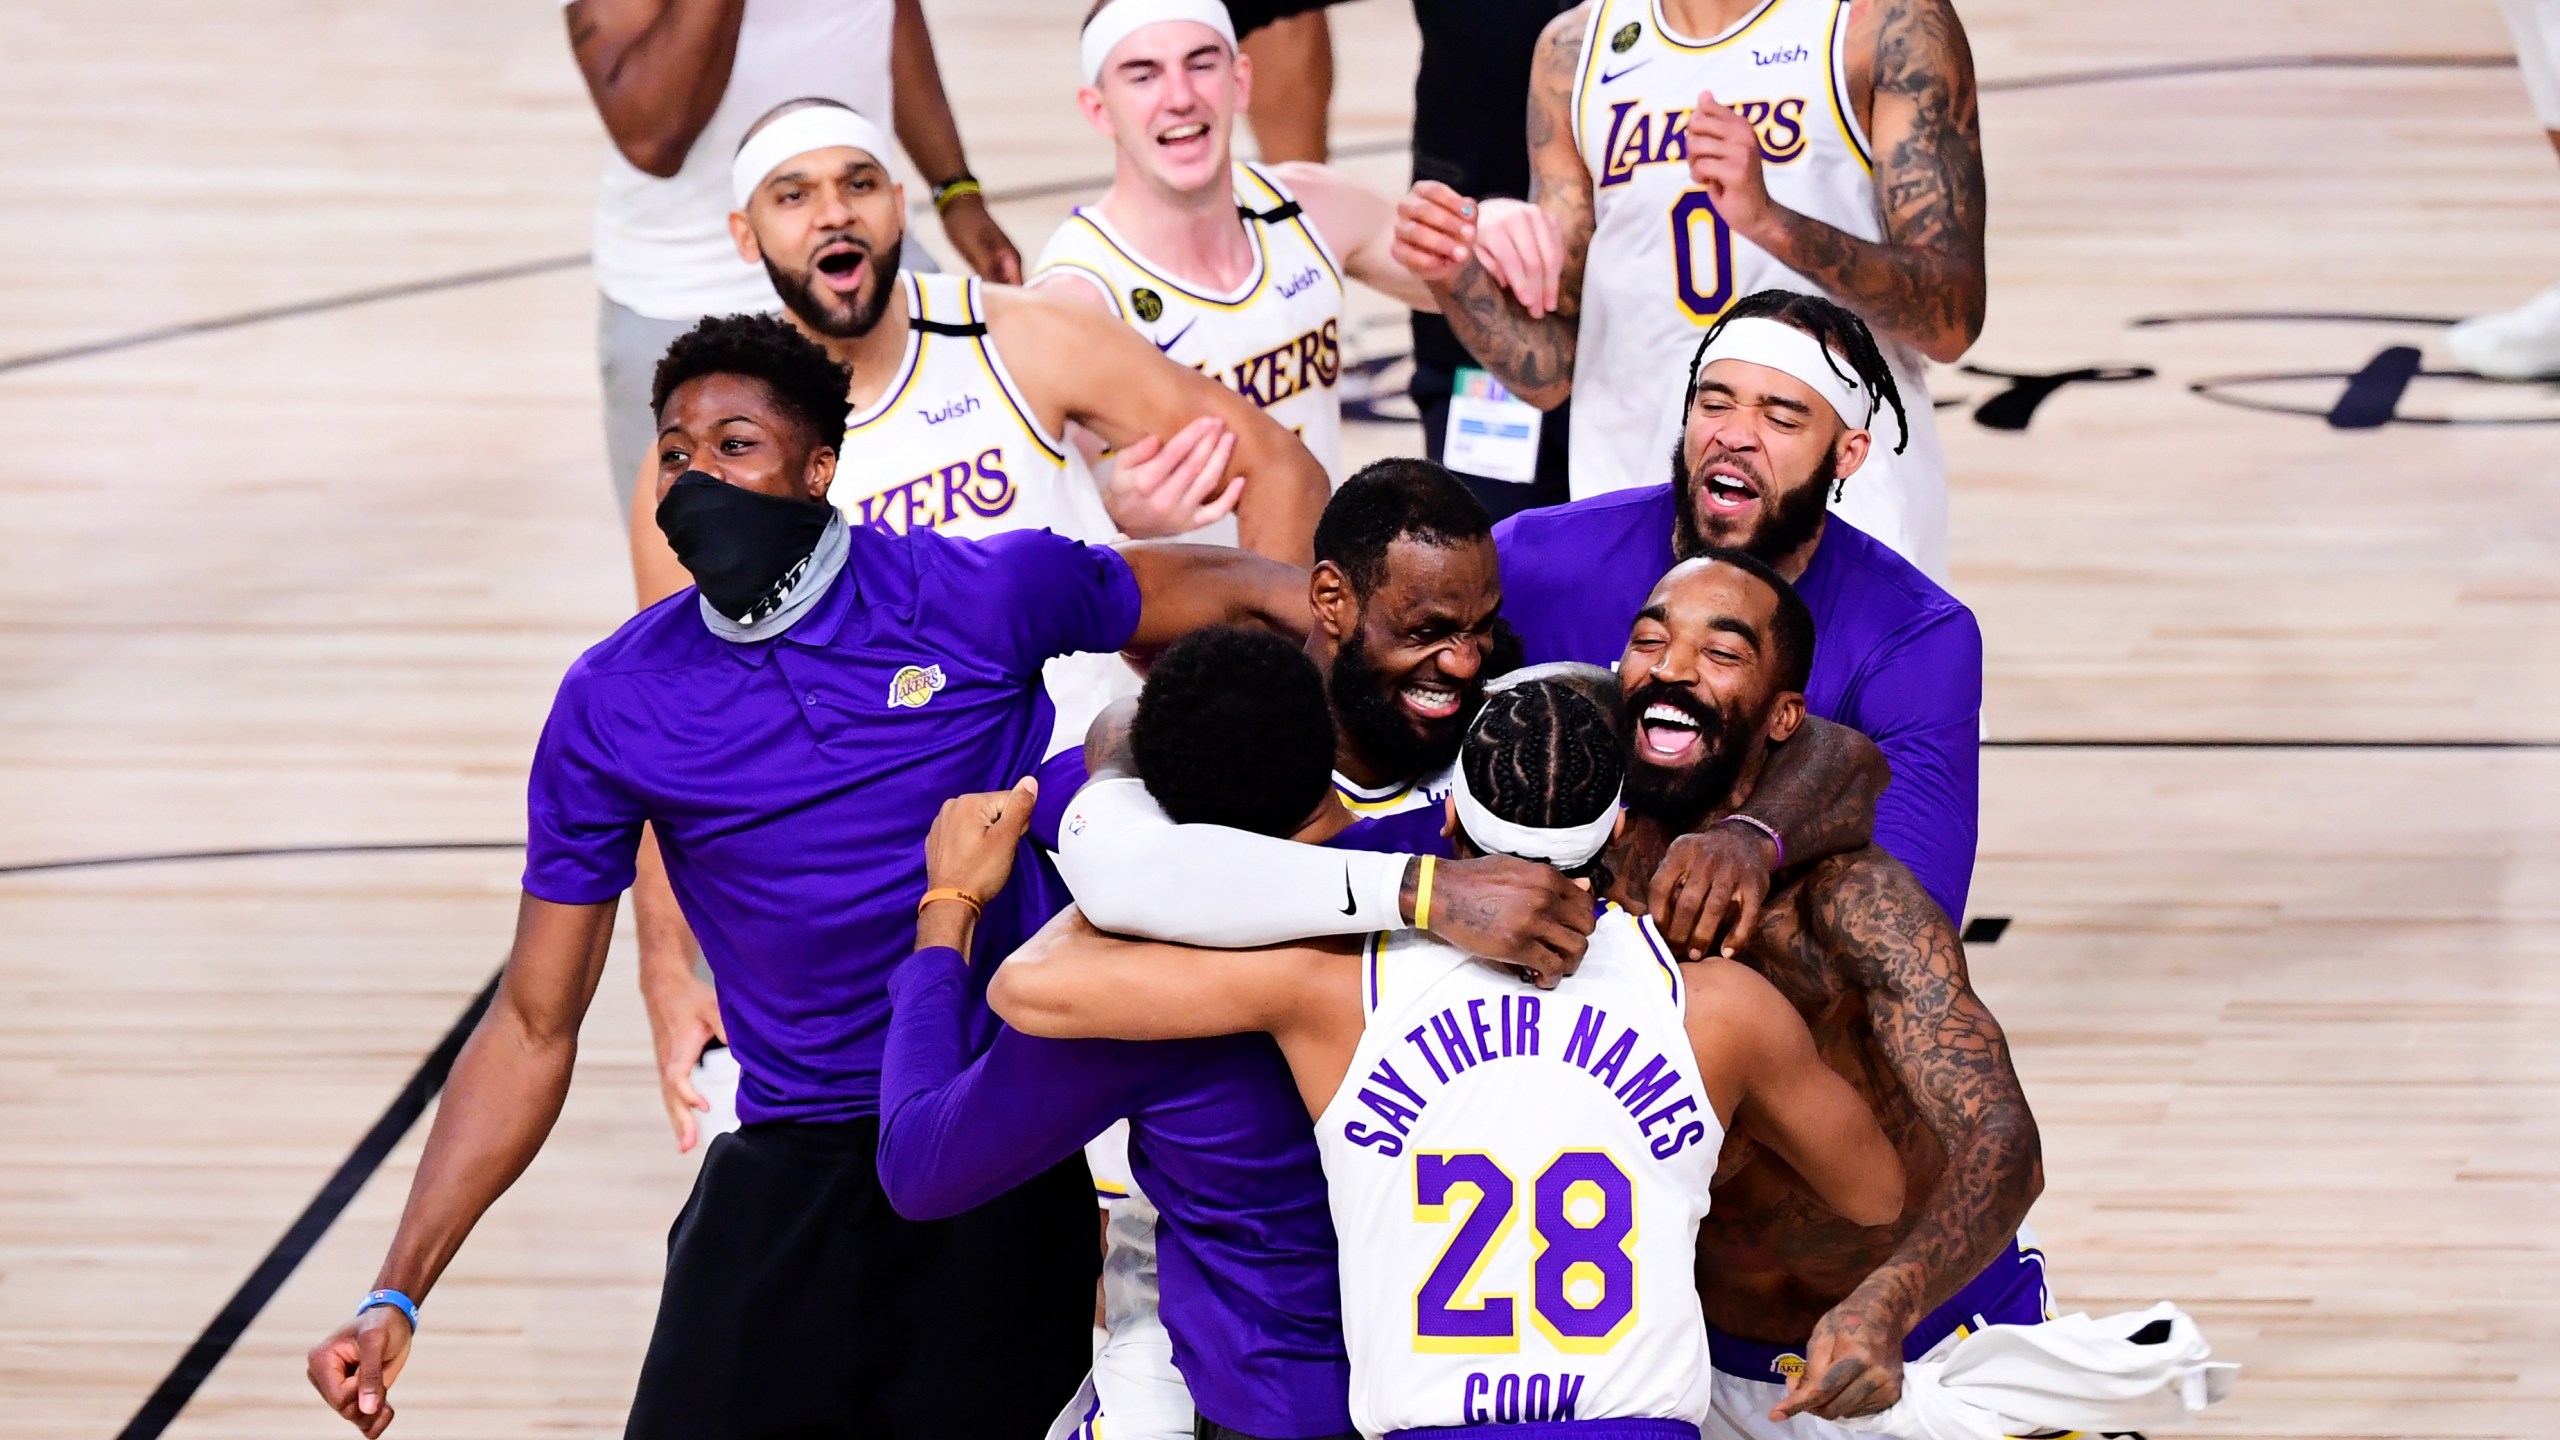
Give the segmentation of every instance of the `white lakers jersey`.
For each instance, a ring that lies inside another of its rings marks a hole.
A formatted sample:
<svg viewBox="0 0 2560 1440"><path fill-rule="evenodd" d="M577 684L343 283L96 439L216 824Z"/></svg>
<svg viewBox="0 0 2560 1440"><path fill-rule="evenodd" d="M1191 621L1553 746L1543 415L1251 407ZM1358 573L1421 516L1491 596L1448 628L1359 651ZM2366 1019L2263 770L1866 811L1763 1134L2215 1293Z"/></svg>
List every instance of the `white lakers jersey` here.
<svg viewBox="0 0 2560 1440"><path fill-rule="evenodd" d="M898 533L927 528L967 539L1042 527L1083 540L1107 537L1094 529L1099 501L1080 502L1067 487L1065 442L1042 429L987 332L979 280L969 277L901 271L896 280L906 289L910 328L899 370L884 393L849 417L831 497L851 521Z"/></svg>
<svg viewBox="0 0 2560 1440"><path fill-rule="evenodd" d="M1357 817L1368 818L1397 814L1444 803L1454 787L1455 768L1453 762L1429 774L1387 787L1363 787L1338 771L1334 771L1333 782L1338 799Z"/></svg>
<svg viewBox="0 0 2560 1440"><path fill-rule="evenodd" d="M1649 924L1612 907L1600 919L1578 973L1540 993L1494 972L1440 941L1409 931L1373 939L1363 959L1369 1023L1342 1086L1316 1125L1338 1241L1353 1420L1364 1435L1431 1427L1610 1418L1704 1421L1712 1403L1707 1341L1694 1283L1695 1243L1723 1135L1684 1028L1684 978Z"/></svg>
<svg viewBox="0 0 2560 1440"><path fill-rule="evenodd" d="M1042 252L1036 275L1064 273L1084 277L1109 297L1116 312L1170 358L1205 374L1250 401L1297 434L1337 486L1346 478L1341 455L1339 397L1343 288L1338 264L1285 188L1257 166L1234 165L1234 199L1254 255L1254 268L1236 289L1217 294L1174 278L1130 244L1095 207L1080 207L1059 227ZM1193 538L1234 540L1231 518Z"/></svg>
<svg viewBox="0 0 2560 1440"><path fill-rule="evenodd" d="M1850 0L1769 0L1720 36L1697 40L1670 32L1655 0L1593 0L1574 96L1575 140L1592 178L1596 222L1586 258L1574 375L1570 451L1572 493L1577 497L1663 482L1682 431L1683 382L1704 328L1742 296L1771 287L1819 293L1821 288L1730 229L1688 174L1685 126L1702 91L1742 114L1759 133L1765 183L1773 201L1865 240L1881 241L1883 229L1870 155L1851 103L1844 57ZM1892 453L1901 436L1889 406L1873 421L1871 453L1832 508L1943 583L1946 573L1946 474L1919 355L1879 336L1899 388L1912 432L1903 454Z"/></svg>

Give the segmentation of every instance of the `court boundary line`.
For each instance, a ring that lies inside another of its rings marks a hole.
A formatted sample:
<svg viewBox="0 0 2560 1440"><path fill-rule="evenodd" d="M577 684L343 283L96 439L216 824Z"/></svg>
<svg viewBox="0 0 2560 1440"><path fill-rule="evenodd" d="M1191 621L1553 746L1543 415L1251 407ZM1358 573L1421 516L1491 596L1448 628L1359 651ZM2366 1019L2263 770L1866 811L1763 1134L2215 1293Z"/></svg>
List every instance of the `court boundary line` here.
<svg viewBox="0 0 2560 1440"><path fill-rule="evenodd" d="M172 341L383 302L531 277L586 266L592 257L582 251L387 285L174 324L0 359L0 375ZM1977 81L1980 93L2011 93L2094 85L2272 71L2482 70L2516 67L2513 55L2459 54L2339 54L2335 55L2264 55L2062 72ZM1112 179L1107 175L1058 180L986 192L988 204L1007 204L1101 189ZM1409 149L1408 138L1366 140L1332 149L1330 159L1365 159ZM932 207L927 199L909 205L910 216L920 216Z"/></svg>
<svg viewBox="0 0 2560 1440"><path fill-rule="evenodd" d="M442 1088L461 1049L493 1001L504 972L503 967L489 979L330 1178L207 1325L119 1433L118 1440L158 1440L397 1145L401 1143Z"/></svg>

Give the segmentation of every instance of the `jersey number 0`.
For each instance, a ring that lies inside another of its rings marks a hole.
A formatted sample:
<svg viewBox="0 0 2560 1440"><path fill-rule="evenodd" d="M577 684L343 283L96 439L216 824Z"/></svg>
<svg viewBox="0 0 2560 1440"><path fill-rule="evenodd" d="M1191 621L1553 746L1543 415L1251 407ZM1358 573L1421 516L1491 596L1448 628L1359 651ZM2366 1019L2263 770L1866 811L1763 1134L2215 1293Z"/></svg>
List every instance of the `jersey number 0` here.
<svg viewBox="0 0 2560 1440"><path fill-rule="evenodd" d="M1704 190L1685 191L1669 212L1678 297L1683 309L1702 325L1720 316L1733 299L1732 232Z"/></svg>
<svg viewBox="0 0 2560 1440"><path fill-rule="evenodd" d="M1635 1234L1634 1182L1605 1152L1575 1149L1559 1154L1533 1181L1532 1226L1538 1248L1533 1263L1533 1320L1559 1351L1603 1354L1629 1331L1636 1315L1636 1273L1630 1246ZM1415 1157L1415 1218L1425 1223L1446 1224L1460 1191L1473 1191L1473 1201L1415 1294L1414 1349L1430 1353L1504 1353L1520 1348L1514 1295L1469 1296L1513 1227L1518 1199L1513 1177L1485 1152L1419 1152Z"/></svg>

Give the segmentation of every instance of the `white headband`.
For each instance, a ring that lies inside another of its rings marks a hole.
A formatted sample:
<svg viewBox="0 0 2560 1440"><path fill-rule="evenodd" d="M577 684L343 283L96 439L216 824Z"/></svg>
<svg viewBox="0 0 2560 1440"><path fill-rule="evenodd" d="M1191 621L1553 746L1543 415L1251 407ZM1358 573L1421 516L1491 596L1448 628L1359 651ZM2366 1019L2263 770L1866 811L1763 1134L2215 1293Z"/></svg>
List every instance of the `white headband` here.
<svg viewBox="0 0 2560 1440"><path fill-rule="evenodd" d="M1532 827L1508 821L1494 815L1471 794L1462 763L1453 767L1454 786L1452 792L1461 826L1472 842L1484 851L1548 863L1566 871L1581 867L1599 853L1614 833L1621 808L1617 794L1597 817L1582 825L1553 828Z"/></svg>
<svg viewBox="0 0 2560 1440"><path fill-rule="evenodd" d="M1117 45L1140 29L1170 21L1192 21L1208 27L1222 37L1232 53L1237 47L1237 36L1225 5L1218 0L1111 0L1093 16L1081 34L1081 61L1087 85L1098 85L1109 55Z"/></svg>
<svg viewBox="0 0 2560 1440"><path fill-rule="evenodd" d="M738 152L733 162L731 176L734 209L744 211L756 190L775 170L799 155L828 148L849 147L866 152L885 167L889 162L890 148L881 130L853 110L830 104L809 106L788 113L763 126Z"/></svg>
<svg viewBox="0 0 2560 1440"><path fill-rule="evenodd" d="M1718 360L1736 360L1771 368L1796 378L1826 398L1842 421L1853 429L1866 429L1873 417L1873 404L1859 383L1842 379L1840 372L1850 367L1813 336L1776 320L1748 316L1727 322L1698 361L1697 371L1702 380L1707 367Z"/></svg>

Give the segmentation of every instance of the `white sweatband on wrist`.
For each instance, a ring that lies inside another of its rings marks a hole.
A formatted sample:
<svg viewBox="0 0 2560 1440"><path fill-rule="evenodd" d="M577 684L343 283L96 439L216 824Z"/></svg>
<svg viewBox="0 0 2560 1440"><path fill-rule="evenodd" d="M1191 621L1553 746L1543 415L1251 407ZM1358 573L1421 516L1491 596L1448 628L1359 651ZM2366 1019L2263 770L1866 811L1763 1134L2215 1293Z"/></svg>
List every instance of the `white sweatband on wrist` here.
<svg viewBox="0 0 2560 1440"><path fill-rule="evenodd" d="M741 147L733 160L731 178L734 209L744 211L754 193L773 172L797 156L821 149L850 147L864 152L886 167L891 153L886 136L873 123L849 108L830 104L805 106L769 122Z"/></svg>
<svg viewBox="0 0 2560 1440"><path fill-rule="evenodd" d="M1137 778L1111 778L1090 783L1073 799L1061 823L1056 867L1088 920L1101 929L1151 939L1218 948L1243 948L1308 938L1404 928L1400 892L1410 856L1324 848L1223 826L1173 823Z"/></svg>
<svg viewBox="0 0 2560 1440"><path fill-rule="evenodd" d="M1188 20L1209 27L1221 37L1233 53L1239 44L1227 8L1217 0L1112 0L1095 13L1081 34L1081 62L1086 85L1098 85L1111 50L1136 31L1160 23Z"/></svg>
<svg viewBox="0 0 2560 1440"><path fill-rule="evenodd" d="M1873 419L1873 405L1848 362L1811 335L1779 321L1754 316L1728 321L1716 334L1711 345L1698 357L1697 374L1702 381L1708 366L1719 360L1735 360L1779 370L1812 388L1830 404L1842 422L1853 429L1866 429Z"/></svg>
<svg viewBox="0 0 2560 1440"><path fill-rule="evenodd" d="M1596 856L1614 834L1621 807L1617 794L1595 819L1580 825L1549 828L1524 825L1497 817L1471 794L1462 765L1453 767L1454 786L1452 796L1462 830L1479 851L1544 862L1569 871L1582 866Z"/></svg>

